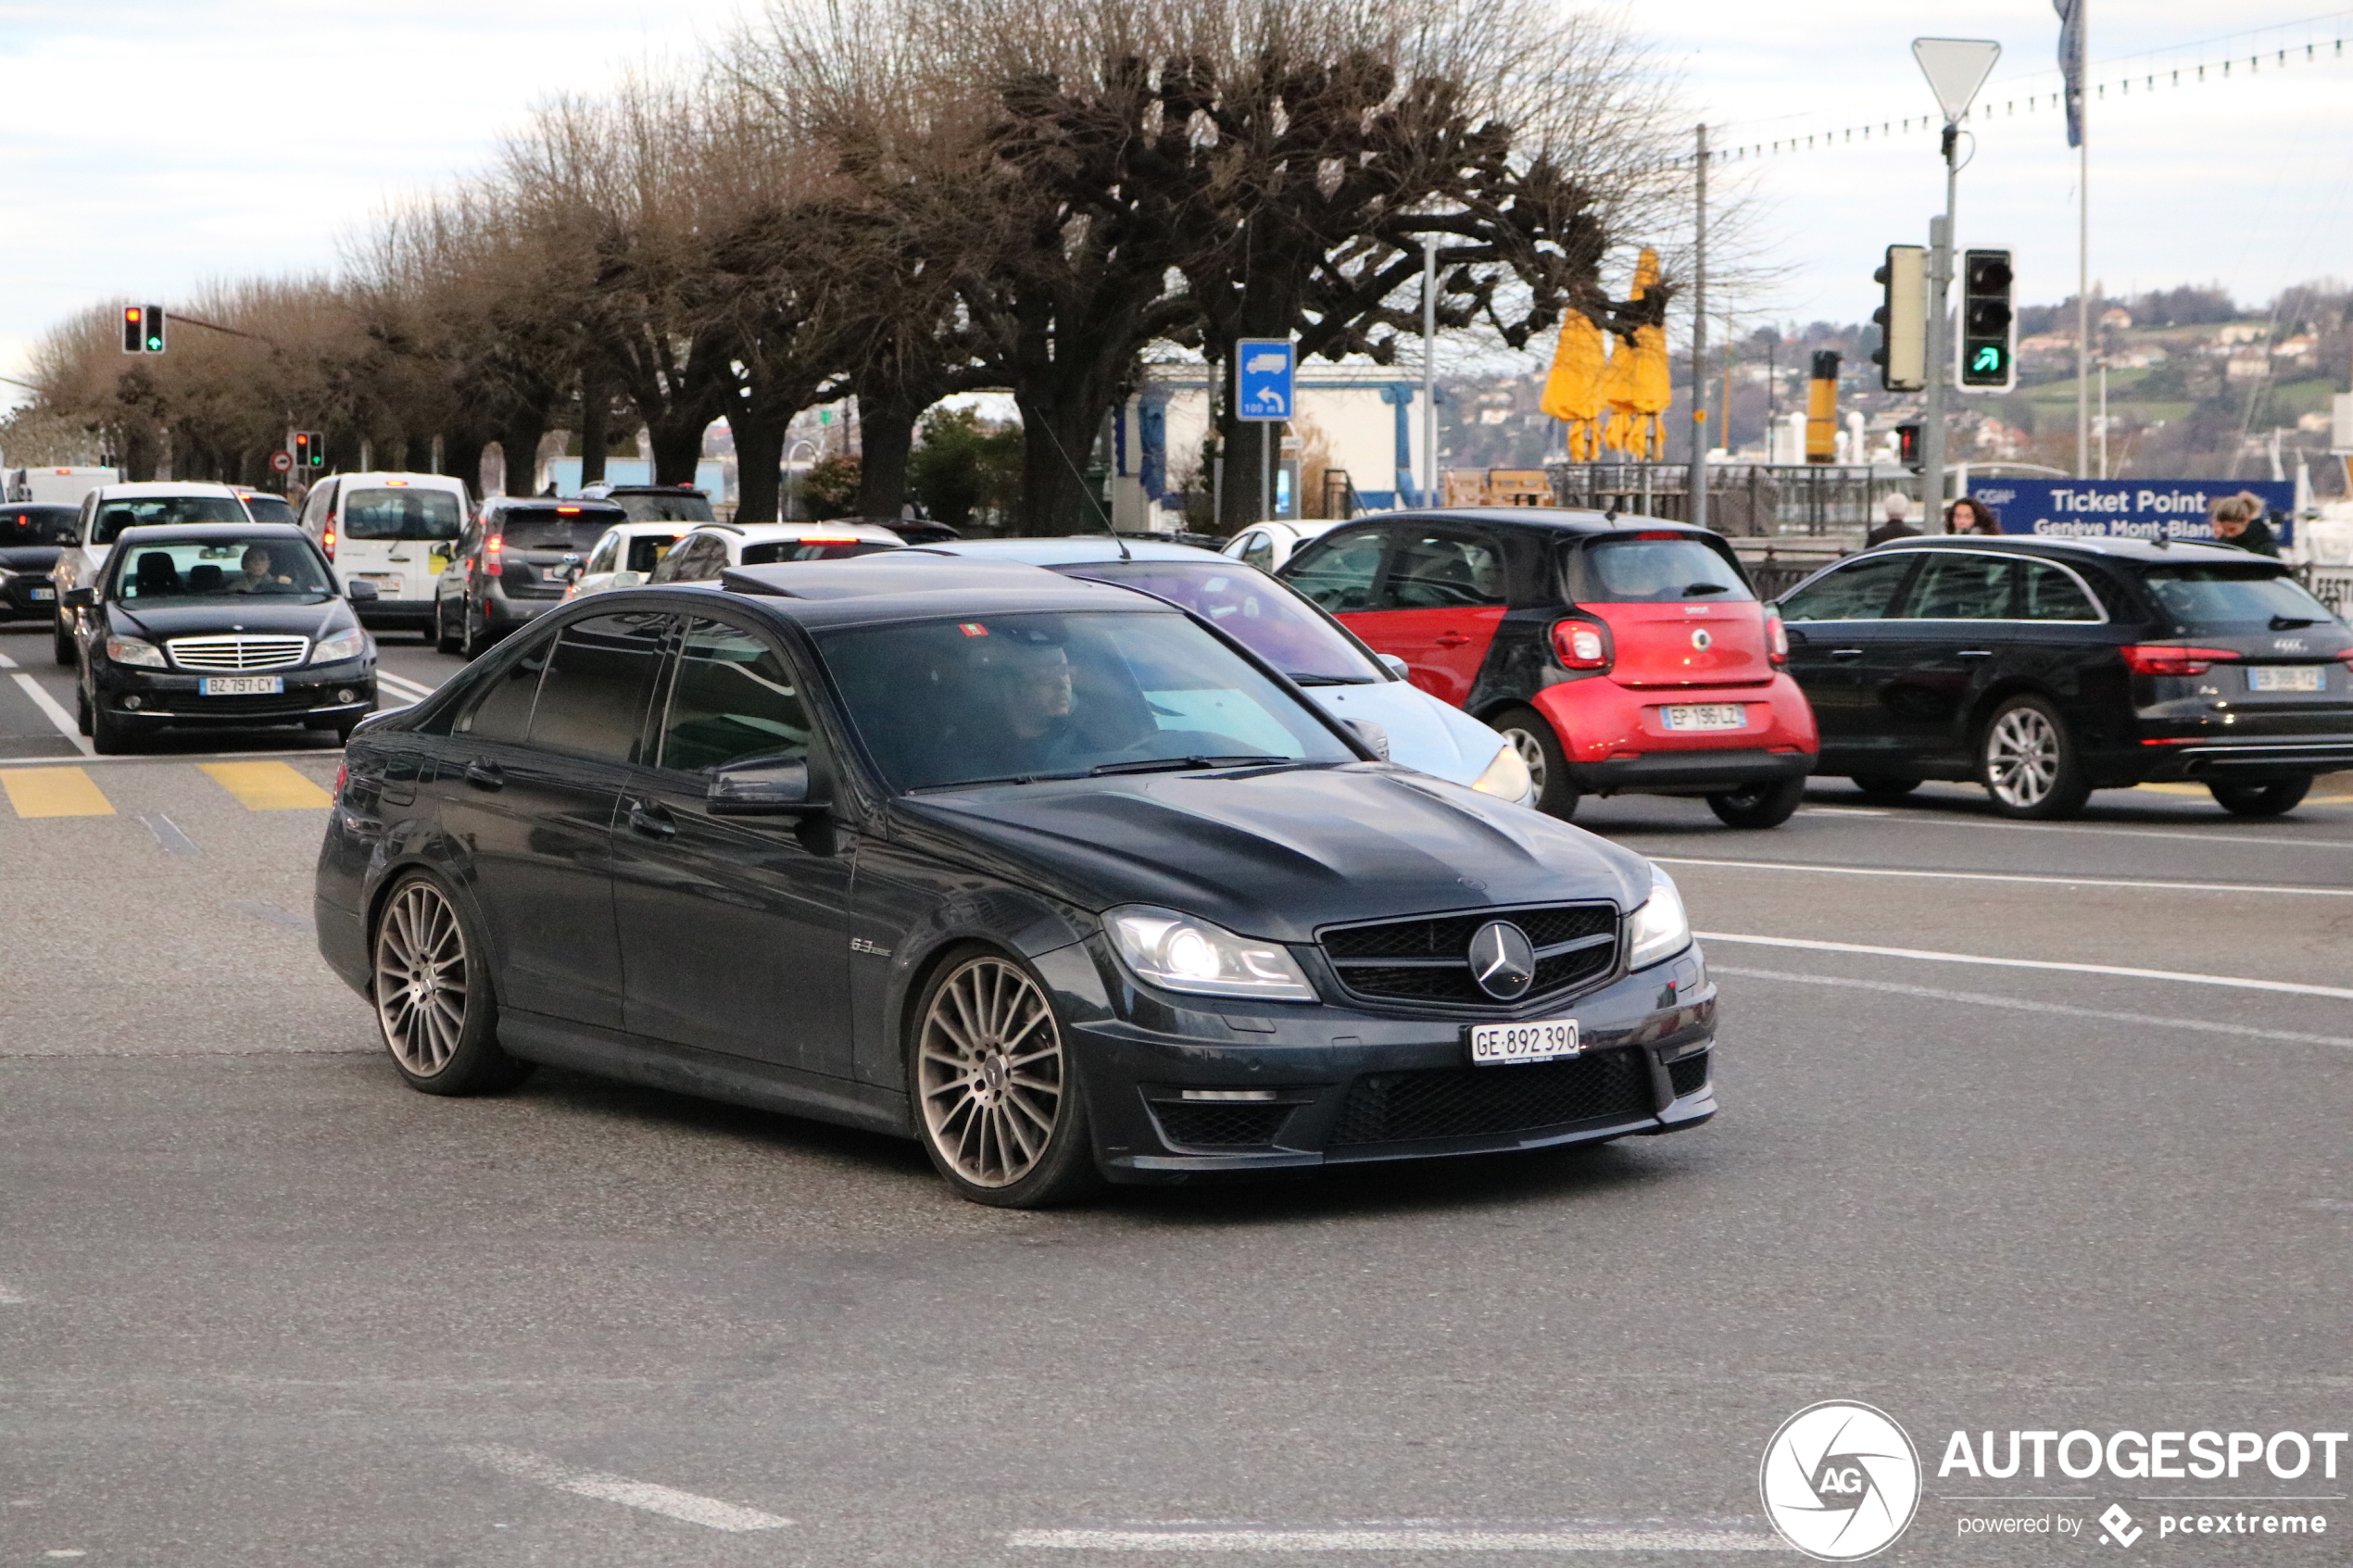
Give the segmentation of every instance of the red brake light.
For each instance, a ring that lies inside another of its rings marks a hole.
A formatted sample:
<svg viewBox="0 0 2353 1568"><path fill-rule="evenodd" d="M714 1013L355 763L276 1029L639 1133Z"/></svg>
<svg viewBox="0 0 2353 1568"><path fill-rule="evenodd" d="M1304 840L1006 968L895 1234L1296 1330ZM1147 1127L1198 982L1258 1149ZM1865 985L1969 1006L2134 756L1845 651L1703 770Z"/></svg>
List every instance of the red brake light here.
<svg viewBox="0 0 2353 1568"><path fill-rule="evenodd" d="M559 506L555 509L559 515L574 515L579 513L582 508L576 506Z"/></svg>
<svg viewBox="0 0 2353 1568"><path fill-rule="evenodd" d="M1769 662L1777 666L1786 665L1789 655L1789 644L1787 633L1780 617L1776 613L1768 613L1766 628Z"/></svg>
<svg viewBox="0 0 2353 1568"><path fill-rule="evenodd" d="M333 518L330 516L323 529L321 543L323 551L327 558L331 561L334 560L336 550L336 535Z"/></svg>
<svg viewBox="0 0 2353 1568"><path fill-rule="evenodd" d="M333 798L339 801L347 781L348 769L347 764L339 764L332 793Z"/></svg>
<svg viewBox="0 0 2353 1568"><path fill-rule="evenodd" d="M2341 651L2336 657L2349 668L2353 670L2353 646L2348 646Z"/></svg>
<svg viewBox="0 0 2353 1568"><path fill-rule="evenodd" d="M1595 624L1580 621L1566 620L1554 623L1551 632L1551 640L1556 658L1565 668L1575 670L1605 670L1612 662L1609 641L1603 628Z"/></svg>
<svg viewBox="0 0 2353 1568"><path fill-rule="evenodd" d="M1673 540L1685 537L1678 532L1653 530L1637 532L1630 536L1638 540Z"/></svg>
<svg viewBox="0 0 2353 1568"><path fill-rule="evenodd" d="M503 535L492 535L486 540L485 548L486 558L484 565L484 574L488 576L503 576L503 571L500 554L503 548Z"/></svg>
<svg viewBox="0 0 2353 1568"><path fill-rule="evenodd" d="M797 543L805 546L848 546L862 542L855 536L802 536Z"/></svg>
<svg viewBox="0 0 2353 1568"><path fill-rule="evenodd" d="M2216 662L2234 662L2239 656L2232 650L2169 646L2127 646L2119 649L2129 670L2137 674L2171 676L2193 676L2204 673Z"/></svg>

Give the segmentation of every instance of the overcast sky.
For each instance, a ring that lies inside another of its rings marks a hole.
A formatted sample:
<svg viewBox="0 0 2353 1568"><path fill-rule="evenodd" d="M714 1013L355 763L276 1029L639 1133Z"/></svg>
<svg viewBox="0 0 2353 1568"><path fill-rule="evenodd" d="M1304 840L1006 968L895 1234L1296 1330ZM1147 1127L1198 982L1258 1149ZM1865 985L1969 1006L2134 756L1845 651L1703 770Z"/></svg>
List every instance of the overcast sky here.
<svg viewBox="0 0 2353 1568"><path fill-rule="evenodd" d="M115 295L170 301L208 279L332 268L339 242L384 205L478 166L534 101L561 88L593 88L635 63L692 56L698 39L724 32L744 0L0 0L0 375L19 374L24 345L77 306ZM2093 61L2174 51L2133 65L2142 74L2225 54L2224 36L2240 39L2232 80L2096 102L2093 125L2093 272L2117 291L2217 278L2246 298L2318 274L2353 275L2353 55L2333 55L2329 40L2353 34L2353 12L2306 29L2312 0L2261 0L2228 8L2182 0L2091 0ZM2005 51L1982 102L2054 88L2057 21L2046 0L1911 6L1881 0L1680 0L1623 10L1722 145L1923 114L1932 102L1907 49L1919 33L1992 37ZM1932 133L1918 133L1739 165L1780 281L1743 302L1758 319L1859 320L1877 301L1869 275L1883 244L1921 239L1943 194ZM1961 187L1960 240L2017 247L2023 298L2058 299L2075 280L2075 159L2048 105L1986 122ZM2319 64L2301 63L2307 35L2321 40ZM2271 51L2292 42L2294 64L2279 69ZM2249 77L2244 56L2261 47L2261 69Z"/></svg>

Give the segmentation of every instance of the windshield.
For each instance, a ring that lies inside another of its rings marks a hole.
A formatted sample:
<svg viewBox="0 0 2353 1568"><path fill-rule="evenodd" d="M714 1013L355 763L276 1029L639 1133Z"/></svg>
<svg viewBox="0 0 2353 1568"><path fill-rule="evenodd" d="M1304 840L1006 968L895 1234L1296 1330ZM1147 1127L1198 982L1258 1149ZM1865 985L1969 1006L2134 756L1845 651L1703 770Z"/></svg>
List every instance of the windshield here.
<svg viewBox="0 0 2353 1568"><path fill-rule="evenodd" d="M895 787L907 791L977 783L1160 770L1192 765L1185 759L1350 761L1354 756L1311 711L1199 627L1176 614L1094 612L1036 613L837 631L820 640L853 723Z"/></svg>
<svg viewBox="0 0 2353 1568"><path fill-rule="evenodd" d="M617 521L604 509L591 516L575 508L513 508L497 513L487 526L502 538L508 550L551 550L585 553L593 547L606 528Z"/></svg>
<svg viewBox="0 0 2353 1568"><path fill-rule="evenodd" d="M2144 576L2161 607L2184 634L2272 629L2334 622L2334 615L2282 570L2259 564L2186 564L2149 566Z"/></svg>
<svg viewBox="0 0 2353 1568"><path fill-rule="evenodd" d="M443 489L378 488L351 491L344 499L339 527L343 537L353 540L449 540L459 537L461 509L458 495Z"/></svg>
<svg viewBox="0 0 2353 1568"><path fill-rule="evenodd" d="M709 499L692 493L681 492L674 494L625 494L610 496L610 504L620 507L633 521L677 521L693 523L715 521L715 515Z"/></svg>
<svg viewBox="0 0 2353 1568"><path fill-rule="evenodd" d="M128 601L179 600L261 596L306 601L332 596L323 563L307 542L274 536L262 539L215 538L203 540L146 542L125 553L118 568L111 596Z"/></svg>
<svg viewBox="0 0 2353 1568"><path fill-rule="evenodd" d="M676 543L679 535L648 534L635 537L628 542L625 570L640 573L650 573Z"/></svg>
<svg viewBox="0 0 2353 1568"><path fill-rule="evenodd" d="M1584 603L1753 600L1754 596L1733 564L1703 541L1681 536L1637 537L1599 540L1588 545L1574 559L1569 597L1575 602Z"/></svg>
<svg viewBox="0 0 2353 1568"><path fill-rule="evenodd" d="M740 564L747 566L798 561L845 559L894 549L898 546L878 542L836 538L774 541L743 546Z"/></svg>
<svg viewBox="0 0 2353 1568"><path fill-rule="evenodd" d="M253 521L259 522L298 524L298 516L291 505L283 497L275 495L257 493L242 496L244 503Z"/></svg>
<svg viewBox="0 0 2353 1568"><path fill-rule="evenodd" d="M111 544L126 528L209 522L245 522L252 521L233 496L185 495L181 496L110 498L99 505L90 544Z"/></svg>
<svg viewBox="0 0 2353 1568"><path fill-rule="evenodd" d="M1170 600L1207 619L1279 670L1304 684L1370 683L1386 678L1363 653L1295 591L1255 571L1228 562L1136 561L1080 563L1055 569L1063 574L1135 587Z"/></svg>
<svg viewBox="0 0 2353 1568"><path fill-rule="evenodd" d="M0 508L0 547L70 543L80 518L78 510L70 507L34 505L24 505Z"/></svg>

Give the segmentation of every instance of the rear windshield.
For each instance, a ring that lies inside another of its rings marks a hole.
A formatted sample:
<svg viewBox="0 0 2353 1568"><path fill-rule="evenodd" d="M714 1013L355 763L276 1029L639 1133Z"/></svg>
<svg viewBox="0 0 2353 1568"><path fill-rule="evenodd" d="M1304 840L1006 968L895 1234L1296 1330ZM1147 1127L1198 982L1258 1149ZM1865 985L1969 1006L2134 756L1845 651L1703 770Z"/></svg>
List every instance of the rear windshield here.
<svg viewBox="0 0 2353 1568"><path fill-rule="evenodd" d="M0 508L0 547L69 543L72 539L79 518L78 508L61 506L22 505Z"/></svg>
<svg viewBox="0 0 2353 1568"><path fill-rule="evenodd" d="M232 496L190 495L184 496L119 498L105 501L97 510L91 544L112 543L124 530L133 527L216 522L244 523L251 521L242 505Z"/></svg>
<svg viewBox="0 0 2353 1568"><path fill-rule="evenodd" d="M515 508L497 513L490 526L503 540L507 550L560 550L585 553L593 547L606 528L615 521L610 513L601 510L594 515L547 508Z"/></svg>
<svg viewBox="0 0 2353 1568"><path fill-rule="evenodd" d="M1135 587L1178 604L1205 619L1302 684L1366 684L1385 678L1356 647L1296 591L1245 565L1188 561L1090 562L1056 569L1063 574Z"/></svg>
<svg viewBox="0 0 2353 1568"><path fill-rule="evenodd" d="M1686 537L1644 538L1637 536L1592 541L1572 558L1567 596L1578 603L1717 601L1751 600L1755 597L1735 566L1705 542Z"/></svg>
<svg viewBox="0 0 2353 1568"><path fill-rule="evenodd" d="M245 504L253 520L259 522L295 524L298 522L298 517L292 506L282 496L267 494L255 494L244 497Z"/></svg>
<svg viewBox="0 0 2353 1568"><path fill-rule="evenodd" d="M2188 563L2152 566L2145 570L2145 579L2161 608L2183 633L2272 630L2334 621L2332 612L2280 569L2263 564Z"/></svg>
<svg viewBox="0 0 2353 1568"><path fill-rule="evenodd" d="M743 547L740 564L747 566L786 562L845 559L892 549L899 546L870 541L829 541L785 540L747 545Z"/></svg>
<svg viewBox="0 0 2353 1568"><path fill-rule="evenodd" d="M677 521L694 523L714 521L715 516L709 499L690 492L673 495L644 494L616 495L609 498L610 504L620 507L633 521Z"/></svg>
<svg viewBox="0 0 2353 1568"><path fill-rule="evenodd" d="M308 542L281 536L259 539L216 538L182 542L166 539L145 544L125 554L118 568L111 596L125 600L222 600L248 596L308 602L333 595L323 563Z"/></svg>
<svg viewBox="0 0 2353 1568"><path fill-rule="evenodd" d="M649 574L677 542L679 535L648 534L634 537L628 543L628 553L624 570Z"/></svg>
<svg viewBox="0 0 2353 1568"><path fill-rule="evenodd" d="M455 494L439 489L380 488L351 491L344 497L339 527L343 537L353 540L446 540L458 538L460 529L460 505Z"/></svg>

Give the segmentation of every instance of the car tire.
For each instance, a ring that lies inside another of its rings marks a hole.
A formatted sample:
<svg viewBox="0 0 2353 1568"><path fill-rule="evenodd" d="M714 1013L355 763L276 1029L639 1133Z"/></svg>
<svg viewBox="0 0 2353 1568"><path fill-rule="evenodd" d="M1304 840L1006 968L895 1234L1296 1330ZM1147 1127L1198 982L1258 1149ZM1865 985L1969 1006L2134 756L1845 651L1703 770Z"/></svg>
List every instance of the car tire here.
<svg viewBox="0 0 2353 1568"><path fill-rule="evenodd" d="M1768 829L1780 826L1794 813L1803 800L1807 778L1802 775L1783 780L1755 782L1735 791L1714 794L1706 797L1712 811L1728 826L1742 829Z"/></svg>
<svg viewBox="0 0 2353 1568"><path fill-rule="evenodd" d="M53 621L53 657L55 664L60 668L73 668L77 662L75 640L66 625L63 618L60 614Z"/></svg>
<svg viewBox="0 0 2353 1568"><path fill-rule="evenodd" d="M461 608L460 657L470 663L485 652L490 645L486 618L481 630L477 632L476 620L470 606Z"/></svg>
<svg viewBox="0 0 2353 1568"><path fill-rule="evenodd" d="M1572 819L1581 796L1572 781L1566 753L1552 724L1534 709L1523 706L1507 709L1491 718L1491 725L1511 744L1528 768L1536 789L1535 808L1562 821Z"/></svg>
<svg viewBox="0 0 2353 1568"><path fill-rule="evenodd" d="M1885 775L1853 775L1850 781L1861 794L1874 802L1892 804L1903 800L1919 788L1923 781L1918 778Z"/></svg>
<svg viewBox="0 0 2353 1568"><path fill-rule="evenodd" d="M381 1038L404 1081L422 1093L454 1097L493 1093L512 1087L531 1074L534 1066L507 1053L497 1041L497 1006L484 947L447 888L427 872L402 875L381 907L370 936L371 997L375 1005Z"/></svg>
<svg viewBox="0 0 2353 1568"><path fill-rule="evenodd" d="M2254 818L2276 817L2290 811L2304 799L2314 781L2310 774L2296 778L2259 783L2209 783L2208 788L2217 803L2233 815Z"/></svg>
<svg viewBox="0 0 2353 1568"><path fill-rule="evenodd" d="M437 652L447 655L454 655L460 652L460 640L448 628L445 604L437 603L431 639Z"/></svg>
<svg viewBox="0 0 2353 1568"><path fill-rule="evenodd" d="M94 704L89 735L94 752L99 755L121 755L136 751L136 730L101 704Z"/></svg>
<svg viewBox="0 0 2353 1568"><path fill-rule="evenodd" d="M2057 709L2041 697L2022 696L2005 702L1993 712L1981 732L1978 746L1979 776L1996 811L2014 818L2050 820L2069 818L2080 813L2093 788L2076 740Z"/></svg>
<svg viewBox="0 0 2353 1568"><path fill-rule="evenodd" d="M935 969L912 1010L907 1050L908 1085L917 1135L939 1175L963 1198L992 1207L1036 1209L1069 1203L1099 1192L1103 1180L1095 1161L1091 1129L1063 1033L1046 988L1026 965L1001 951L975 946L956 950Z"/></svg>

